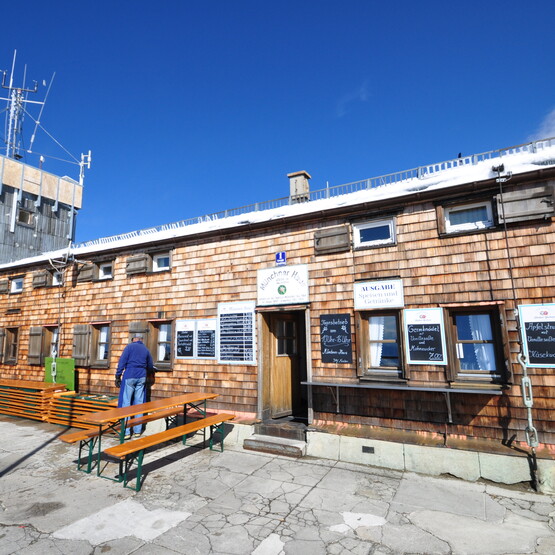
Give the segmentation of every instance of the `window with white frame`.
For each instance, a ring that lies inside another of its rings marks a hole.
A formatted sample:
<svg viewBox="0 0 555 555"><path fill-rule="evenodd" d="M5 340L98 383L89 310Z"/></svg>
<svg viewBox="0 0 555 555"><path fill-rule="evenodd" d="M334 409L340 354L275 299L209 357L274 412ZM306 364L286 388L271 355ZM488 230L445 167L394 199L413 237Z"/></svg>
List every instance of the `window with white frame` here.
<svg viewBox="0 0 555 555"><path fill-rule="evenodd" d="M444 215L444 224L446 233L452 233L485 229L493 226L494 224L492 205L490 201L484 201L453 206L444 207L443 211Z"/></svg>
<svg viewBox="0 0 555 555"><path fill-rule="evenodd" d="M357 328L361 334L358 341L359 349L358 357L359 363L359 375L387 379L397 379L403 377L403 353L401 345L400 311L378 311L374 312L363 312L357 313Z"/></svg>
<svg viewBox="0 0 555 555"><path fill-rule="evenodd" d="M18 277L10 279L10 293L21 293L23 290L23 286L24 278L22 277Z"/></svg>
<svg viewBox="0 0 555 555"><path fill-rule="evenodd" d="M500 383L506 381L500 324L500 318L498 310L494 308L490 309L481 308L474 310L463 309L451 310L450 315L451 325L455 354L451 376L454 381L467 381Z"/></svg>
<svg viewBox="0 0 555 555"><path fill-rule="evenodd" d="M152 255L152 271L157 272L166 271L170 269L170 255L168 251L164 253L159 253Z"/></svg>
<svg viewBox="0 0 555 555"><path fill-rule="evenodd" d="M111 262L105 262L107 263L102 263L98 265L98 279L101 280L105 280L112 279L113 277L113 263Z"/></svg>
<svg viewBox="0 0 555 555"><path fill-rule="evenodd" d="M51 285L54 286L62 286L63 284L63 273L58 271L54 271L53 273L52 271L52 280Z"/></svg>
<svg viewBox="0 0 555 555"><path fill-rule="evenodd" d="M370 247L375 247L392 244L396 242L394 219L390 218L379 220L353 224L353 238L355 248Z"/></svg>

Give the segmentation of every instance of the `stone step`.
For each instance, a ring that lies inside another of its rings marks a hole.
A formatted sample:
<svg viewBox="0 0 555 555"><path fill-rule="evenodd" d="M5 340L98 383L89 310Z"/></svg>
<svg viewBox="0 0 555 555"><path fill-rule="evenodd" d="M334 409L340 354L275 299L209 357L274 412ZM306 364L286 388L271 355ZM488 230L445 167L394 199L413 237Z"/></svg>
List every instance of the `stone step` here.
<svg viewBox="0 0 555 555"><path fill-rule="evenodd" d="M303 457L306 453L306 442L293 439L255 434L244 440L243 448L247 450L255 451L291 457L298 458Z"/></svg>
<svg viewBox="0 0 555 555"><path fill-rule="evenodd" d="M270 421L272 420L255 424L255 435L268 436L296 440L306 442L306 424L300 422L286 421Z"/></svg>

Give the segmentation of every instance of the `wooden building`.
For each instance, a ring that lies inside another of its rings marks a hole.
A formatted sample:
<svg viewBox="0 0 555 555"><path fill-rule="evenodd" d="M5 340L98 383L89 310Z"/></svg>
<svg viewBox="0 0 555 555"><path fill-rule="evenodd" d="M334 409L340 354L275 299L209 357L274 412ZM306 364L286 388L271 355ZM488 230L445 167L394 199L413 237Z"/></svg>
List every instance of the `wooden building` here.
<svg viewBox="0 0 555 555"><path fill-rule="evenodd" d="M337 441L358 441L354 461L402 468L384 461L378 451L394 445L436 448L451 456L454 451L511 457L530 452L545 464L541 480L554 484L555 429L552 416L555 405L555 227L554 222L555 140L545 140L332 188L310 192L307 172L289 174L291 193L287 199L73 246L69 249L0 266L0 377L43 379L45 358L55 349L60 358L74 359L80 392L115 393L113 377L119 356L134 332L144 333L158 368L152 398L205 389L220 394L213 407L264 422L293 417L308 422L312 452L326 457L326 449L337 449ZM454 460L440 471L464 475ZM11 280L23 278L23 287L12 292Z"/></svg>

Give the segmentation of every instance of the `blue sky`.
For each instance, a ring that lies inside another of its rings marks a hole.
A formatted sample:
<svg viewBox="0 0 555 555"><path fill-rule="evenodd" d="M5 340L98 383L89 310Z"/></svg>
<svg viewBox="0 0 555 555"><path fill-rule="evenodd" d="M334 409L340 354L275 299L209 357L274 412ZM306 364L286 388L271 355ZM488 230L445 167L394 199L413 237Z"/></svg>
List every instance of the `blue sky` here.
<svg viewBox="0 0 555 555"><path fill-rule="evenodd" d="M473 153L519 144L539 137L555 135L555 37L552 30L555 8L553 1L427 1L321 0L241 1L133 0L81 2L34 0L3 5L0 45L0 69L10 70L14 53L17 49L16 84L27 65L27 79L48 80L57 72L41 121L43 126L75 156L92 149L92 167L86 174L83 207L77 218L77 242L166 223L289 195L287 173L304 169L312 175L311 189L342 184ZM53 156L64 155L46 135L39 133L33 150ZM48 158L44 169L77 178L78 168ZM25 127L30 136L33 126L28 118Z"/></svg>

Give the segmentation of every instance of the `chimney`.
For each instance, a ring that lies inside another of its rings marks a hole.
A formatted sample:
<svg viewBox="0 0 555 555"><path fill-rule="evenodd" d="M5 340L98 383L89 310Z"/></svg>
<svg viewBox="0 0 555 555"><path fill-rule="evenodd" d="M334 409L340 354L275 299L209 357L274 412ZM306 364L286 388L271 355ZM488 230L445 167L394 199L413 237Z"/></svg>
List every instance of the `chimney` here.
<svg viewBox="0 0 555 555"><path fill-rule="evenodd" d="M286 174L290 181L290 200L292 204L295 203L305 202L309 200L310 196L309 180L312 177L305 171L300 171Z"/></svg>

